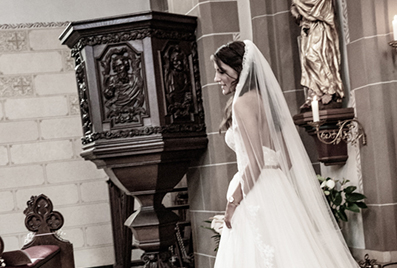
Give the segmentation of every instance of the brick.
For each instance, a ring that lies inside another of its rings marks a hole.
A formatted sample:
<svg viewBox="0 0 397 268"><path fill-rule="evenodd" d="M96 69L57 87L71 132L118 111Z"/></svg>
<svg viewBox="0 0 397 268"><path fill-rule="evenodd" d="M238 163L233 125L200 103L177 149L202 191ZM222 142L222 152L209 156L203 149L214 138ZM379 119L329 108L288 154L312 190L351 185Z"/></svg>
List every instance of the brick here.
<svg viewBox="0 0 397 268"><path fill-rule="evenodd" d="M70 137L77 137L75 136L82 137L81 120L79 116L73 116L73 117L53 119L42 120L39 125L40 125L41 135L43 139L65 138Z"/></svg>
<svg viewBox="0 0 397 268"><path fill-rule="evenodd" d="M106 247L78 249L74 251L75 263L76 267L91 267L98 266L113 265L114 261L114 250L113 246L106 246Z"/></svg>
<svg viewBox="0 0 397 268"><path fill-rule="evenodd" d="M82 145L81 138L79 138L74 140L73 141L73 146L76 157L77 156L82 159L80 156L80 155L82 151Z"/></svg>
<svg viewBox="0 0 397 268"><path fill-rule="evenodd" d="M44 177L43 168L39 165L30 165L28 166L16 166L0 168L0 184L2 189L12 188L16 188L21 186L28 187L44 184Z"/></svg>
<svg viewBox="0 0 397 268"><path fill-rule="evenodd" d="M83 247L85 244L84 239L84 235L83 228L75 228L67 229L62 228L61 230L62 234L62 238L69 241L73 244L73 247L74 249ZM62 211L60 210L59 211L62 215Z"/></svg>
<svg viewBox="0 0 397 268"><path fill-rule="evenodd" d="M0 204L1 204L0 208L0 212L9 212L13 210L14 208L14 200L13 195L11 191L4 191L0 192Z"/></svg>
<svg viewBox="0 0 397 268"><path fill-rule="evenodd" d="M63 29L38 29L29 31L29 40L30 46L32 50L39 50L58 49L62 49L64 48L58 38L63 31L65 29L61 28Z"/></svg>
<svg viewBox="0 0 397 268"><path fill-rule="evenodd" d="M25 215L20 212L18 213L2 214L0 218L0 227L1 233L7 234L14 233L23 232L27 233L27 231L24 223L25 219Z"/></svg>
<svg viewBox="0 0 397 268"><path fill-rule="evenodd" d="M41 187L40 189L36 188L30 188L17 190L16 195L17 204L18 208L22 210L26 208L26 203L30 198L31 196L35 196L40 194L44 194L49 197L53 204L55 210L57 210L57 207L64 205L71 205L79 203L78 187L74 183L69 185L61 185L46 187Z"/></svg>
<svg viewBox="0 0 397 268"><path fill-rule="evenodd" d="M38 140L39 136L37 122L33 121L21 121L17 122L4 122L0 123L0 143L8 143L24 141L31 141Z"/></svg>
<svg viewBox="0 0 397 268"><path fill-rule="evenodd" d="M50 52L22 53L4 54L0 55L0 72L5 75L10 74L26 74L35 73L56 72L60 72L62 69L62 57L60 52L56 51L52 51Z"/></svg>
<svg viewBox="0 0 397 268"><path fill-rule="evenodd" d="M87 161L78 160L80 161L73 161L58 163L50 163L46 166L47 178L50 183L71 182L87 180L96 179L102 179L107 177L103 170L97 169L94 163Z"/></svg>
<svg viewBox="0 0 397 268"><path fill-rule="evenodd" d="M52 95L68 93L66 94L75 93L77 92L75 76L73 72L65 73L44 74L40 74L35 77L34 82L37 95Z"/></svg>
<svg viewBox="0 0 397 268"><path fill-rule="evenodd" d="M88 226L86 230L87 241L87 245L89 246L110 245L111 245L113 241L112 238L112 231L111 224L106 224L108 225L96 225Z"/></svg>
<svg viewBox="0 0 397 268"><path fill-rule="evenodd" d="M51 97L31 98L11 99L7 99L4 104L6 117L11 120L18 119L45 117L63 116L68 114L67 100L65 96L53 96Z"/></svg>
<svg viewBox="0 0 397 268"><path fill-rule="evenodd" d="M3 102L0 102L0 120L3 120L4 119L3 106Z"/></svg>
<svg viewBox="0 0 397 268"><path fill-rule="evenodd" d="M98 181L93 182L83 183L80 188L81 190L81 197L83 202L108 201L107 200L109 199L108 194L108 187L107 183L104 180Z"/></svg>
<svg viewBox="0 0 397 268"><path fill-rule="evenodd" d="M20 248L18 236L8 236L2 235L2 238L4 242L5 248L4 252L5 251L9 251L21 249ZM2 232L3 234L3 229Z"/></svg>
<svg viewBox="0 0 397 268"><path fill-rule="evenodd" d="M66 207L62 208L62 213L65 219L65 225L70 226L74 226L89 225L99 223L110 223L110 208L108 203L96 203L98 204L80 205L81 206Z"/></svg>
<svg viewBox="0 0 397 268"><path fill-rule="evenodd" d="M63 141L38 142L34 143L20 144L12 145L10 148L12 162L15 164L45 162L59 160L71 159L73 156L72 144L68 139Z"/></svg>
<svg viewBox="0 0 397 268"><path fill-rule="evenodd" d="M9 164L9 160L7 148L6 146L0 146L0 166L4 166L8 164Z"/></svg>

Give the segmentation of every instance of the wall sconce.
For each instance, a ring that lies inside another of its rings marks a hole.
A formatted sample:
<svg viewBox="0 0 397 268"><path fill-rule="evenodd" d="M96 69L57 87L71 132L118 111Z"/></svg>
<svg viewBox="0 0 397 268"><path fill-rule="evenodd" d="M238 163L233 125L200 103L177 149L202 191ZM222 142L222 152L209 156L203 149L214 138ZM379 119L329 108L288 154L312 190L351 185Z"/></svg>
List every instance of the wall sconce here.
<svg viewBox="0 0 397 268"><path fill-rule="evenodd" d="M397 49L397 15L395 15L393 21L392 20L393 34L393 41L390 41L389 44L391 46L396 49Z"/></svg>
<svg viewBox="0 0 397 268"><path fill-rule="evenodd" d="M363 128L357 119L353 118L348 120L339 121L336 125L339 129L324 130L320 130L320 126L326 123L325 119L320 121L314 122L308 122L308 124L316 129L317 137L319 141L325 144L331 144L335 145L340 143L342 140L347 143L351 143L352 145L356 145L362 137L362 144L366 146L366 135Z"/></svg>
<svg viewBox="0 0 397 268"><path fill-rule="evenodd" d="M344 165L348 157L347 147L347 143L354 145L361 139L364 146L367 142L366 135L362 126L354 116L354 108L344 108L321 110L319 111L316 105L316 100L314 99L312 103L312 111L298 114L293 117L295 124L304 128L309 135L312 136L316 144L316 148L318 153L318 160L326 165Z"/></svg>

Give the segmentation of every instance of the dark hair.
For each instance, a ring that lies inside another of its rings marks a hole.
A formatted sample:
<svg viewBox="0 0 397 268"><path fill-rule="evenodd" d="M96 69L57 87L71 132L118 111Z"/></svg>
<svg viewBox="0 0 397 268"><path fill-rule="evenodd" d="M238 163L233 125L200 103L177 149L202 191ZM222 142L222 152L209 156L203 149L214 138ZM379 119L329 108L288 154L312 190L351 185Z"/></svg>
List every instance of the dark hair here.
<svg viewBox="0 0 397 268"><path fill-rule="evenodd" d="M241 41L234 41L226 44L217 49L217 51L212 55L211 59L216 63L219 68L221 68L221 62L229 66L237 72L238 78L232 84L237 85L243 66L242 66L245 49L245 44ZM227 130L231 126L232 122L232 108L233 96L231 96L227 103L225 107L223 120L221 121L219 132L223 129Z"/></svg>

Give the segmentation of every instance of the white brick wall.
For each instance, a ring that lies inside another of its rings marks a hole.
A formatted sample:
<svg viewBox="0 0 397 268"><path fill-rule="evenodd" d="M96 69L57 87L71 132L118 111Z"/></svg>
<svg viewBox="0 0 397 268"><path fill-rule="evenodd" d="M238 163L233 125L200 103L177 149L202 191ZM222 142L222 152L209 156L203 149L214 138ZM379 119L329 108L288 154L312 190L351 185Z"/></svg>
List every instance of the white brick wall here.
<svg viewBox="0 0 397 268"><path fill-rule="evenodd" d="M6 75L13 74L25 74L53 72L60 72L62 69L62 54L57 51L51 51L49 52L23 53L3 54L0 57L0 72Z"/></svg>
<svg viewBox="0 0 397 268"><path fill-rule="evenodd" d="M58 37L64 28L48 27L0 29L0 234L6 243L6 250L18 249L22 246L28 232L24 223L26 203L32 195L46 194L52 201L55 210L61 212L65 220L62 230L65 239L70 240L74 245L76 267L91 267L107 265L114 263L110 214L110 208L108 203L107 176L103 170L98 170L92 162L83 160L80 156L82 131L78 103L77 91L74 72L69 50L60 44Z"/></svg>
<svg viewBox="0 0 397 268"><path fill-rule="evenodd" d="M60 95L62 96L56 96L35 98L7 99L4 104L5 108L5 115L7 119L12 120L31 118L55 117L60 116L64 116L68 114L67 97Z"/></svg>

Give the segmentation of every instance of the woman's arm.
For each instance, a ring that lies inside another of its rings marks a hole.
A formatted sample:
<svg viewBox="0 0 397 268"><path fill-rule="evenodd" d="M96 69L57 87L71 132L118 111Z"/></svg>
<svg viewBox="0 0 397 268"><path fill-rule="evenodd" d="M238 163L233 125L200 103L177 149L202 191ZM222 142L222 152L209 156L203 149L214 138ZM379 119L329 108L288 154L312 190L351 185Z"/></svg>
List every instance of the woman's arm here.
<svg viewBox="0 0 397 268"><path fill-rule="evenodd" d="M266 145L270 146L267 132L263 130L265 121L261 96L254 90L253 90L238 98L234 105L234 113L239 129L241 135L240 139L242 140L249 162L248 164L242 173L242 177L238 186L227 204L225 218L225 223L228 228L232 228L230 222L236 208L243 198L254 185L258 178L264 165L263 146Z"/></svg>

